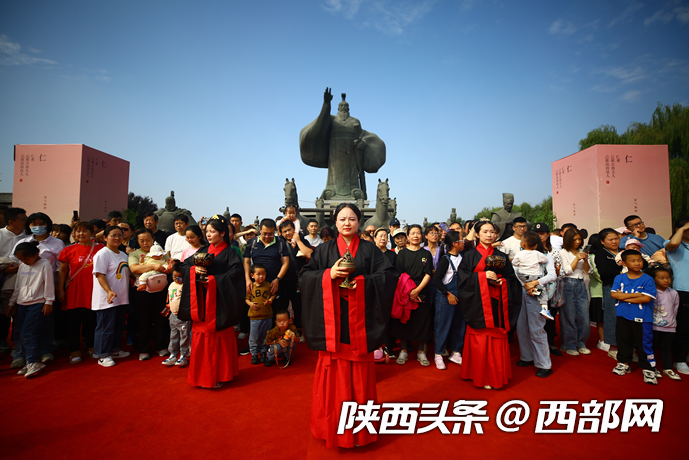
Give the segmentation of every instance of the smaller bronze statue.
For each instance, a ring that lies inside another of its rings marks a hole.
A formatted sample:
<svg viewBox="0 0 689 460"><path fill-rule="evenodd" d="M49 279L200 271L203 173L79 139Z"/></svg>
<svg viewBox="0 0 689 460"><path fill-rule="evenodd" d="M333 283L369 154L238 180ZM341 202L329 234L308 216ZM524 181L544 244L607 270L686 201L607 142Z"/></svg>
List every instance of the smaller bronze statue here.
<svg viewBox="0 0 689 460"><path fill-rule="evenodd" d="M195 265L201 267L208 267L213 263L214 259L214 254L197 252L193 256L193 260ZM208 282L208 276L205 274L198 275L198 280L203 283Z"/></svg>
<svg viewBox="0 0 689 460"><path fill-rule="evenodd" d="M349 273L353 273L356 268L356 265L352 256L348 248L343 256L343 260L339 264L339 268L346 270L349 272L345 279L339 285L340 288L351 289L355 286L349 281Z"/></svg>

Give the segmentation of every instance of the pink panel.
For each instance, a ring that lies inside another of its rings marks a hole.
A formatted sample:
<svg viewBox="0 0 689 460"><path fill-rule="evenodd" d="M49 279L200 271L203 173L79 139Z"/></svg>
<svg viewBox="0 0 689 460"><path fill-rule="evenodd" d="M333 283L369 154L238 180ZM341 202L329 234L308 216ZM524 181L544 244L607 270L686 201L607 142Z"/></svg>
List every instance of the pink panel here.
<svg viewBox="0 0 689 460"><path fill-rule="evenodd" d="M639 215L649 227L655 228L657 233L668 238L672 232L669 175L669 163L667 145L646 146L638 145L596 145L552 163L553 181L553 206L558 225L568 222L574 222L580 227L587 228L590 233L605 227L621 227L626 216L633 214Z"/></svg>
<svg viewBox="0 0 689 460"><path fill-rule="evenodd" d="M127 204L129 169L129 162L84 145L82 159L82 169L80 203L80 212L85 216L94 216L88 218L104 218L109 211L116 210L121 211L127 208Z"/></svg>
<svg viewBox="0 0 689 460"><path fill-rule="evenodd" d="M82 219L104 218L108 211L115 209L125 209L127 205L129 162L80 144L67 145L16 145L13 196L13 205L26 209L28 213L41 212L48 214L55 223L70 223L73 210L77 210Z"/></svg>

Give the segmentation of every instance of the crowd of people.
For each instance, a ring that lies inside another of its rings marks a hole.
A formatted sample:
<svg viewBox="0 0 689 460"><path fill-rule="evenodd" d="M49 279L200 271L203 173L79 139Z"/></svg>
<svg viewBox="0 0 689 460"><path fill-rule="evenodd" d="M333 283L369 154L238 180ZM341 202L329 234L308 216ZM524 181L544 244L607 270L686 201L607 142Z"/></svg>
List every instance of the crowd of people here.
<svg viewBox="0 0 689 460"><path fill-rule="evenodd" d="M107 368L128 355L123 342L137 350L141 362L158 356L164 366L187 367L189 385L216 389L238 375L240 356L250 356L251 365L288 366L300 342L320 352L314 380L311 429L330 446L366 445L376 438L364 431L336 435L338 416L343 402L376 400L374 363L392 361L405 366L413 355L420 365L445 370L448 365L461 365L460 376L485 389L504 387L512 376L509 343L518 340L520 355L517 366L535 368L536 377L546 378L552 374L552 355L566 359L593 354L587 344L593 327L597 332L596 348L615 360L612 373L626 376L638 362L645 383L658 384L658 379L681 380L681 374L689 375L689 218L679 219L669 240L657 234L636 215L628 216L620 228L605 228L592 235L571 222L556 229L518 217L504 230L487 220L400 227L400 221L392 218L387 228L359 228L362 212L352 204L341 204L333 213L334 228L320 228L314 219L302 228L295 207L288 207L281 219L262 219L258 225L244 226L240 215L216 216L191 226L185 214L176 215L173 235L160 230L155 213L143 215L143 227L137 230L115 210L104 219L56 224L43 212L29 214L21 208L4 208L0 240L1 299L0 312L0 352L13 352L12 368L29 378L55 359L54 350L69 347L69 363L77 365L88 355ZM240 350L237 341L247 339L249 344Z"/></svg>

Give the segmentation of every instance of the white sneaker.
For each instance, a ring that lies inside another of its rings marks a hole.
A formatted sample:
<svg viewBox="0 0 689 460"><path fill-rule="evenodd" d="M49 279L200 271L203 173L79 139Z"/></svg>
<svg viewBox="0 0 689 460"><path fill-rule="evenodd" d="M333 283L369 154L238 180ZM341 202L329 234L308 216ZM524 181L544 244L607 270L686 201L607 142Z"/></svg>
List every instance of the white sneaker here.
<svg viewBox="0 0 689 460"><path fill-rule="evenodd" d="M401 365L405 364L408 358L408 354L406 351L402 350L399 355L396 361L397 364Z"/></svg>
<svg viewBox="0 0 689 460"><path fill-rule="evenodd" d="M105 358L99 358L98 360L98 364L104 367L111 367L116 365L115 361L112 359L113 358L109 356Z"/></svg>
<svg viewBox="0 0 689 460"><path fill-rule="evenodd" d="M680 363L675 363L674 366L675 369L678 373L685 374L689 375L689 367L686 362L678 362Z"/></svg>
<svg viewBox="0 0 689 460"><path fill-rule="evenodd" d="M47 366L44 363L36 362L34 363L27 364L27 371L24 376L28 378L34 375L39 372L44 368Z"/></svg>
<svg viewBox="0 0 689 460"><path fill-rule="evenodd" d="M124 358L130 356L130 352L124 351L118 351L120 352L115 352L110 354L110 357L115 358L113 359Z"/></svg>
<svg viewBox="0 0 689 460"><path fill-rule="evenodd" d="M239 339L237 340L243 340L247 338L248 334L243 332L240 332L240 333L237 338Z"/></svg>
<svg viewBox="0 0 689 460"><path fill-rule="evenodd" d="M577 349L578 353L584 355L590 355L591 353L591 352L588 348L585 347Z"/></svg>
<svg viewBox="0 0 689 460"><path fill-rule="evenodd" d="M52 353L48 353L41 356L41 363L46 363L54 361L55 359L54 355Z"/></svg>
<svg viewBox="0 0 689 460"><path fill-rule="evenodd" d="M606 342L598 341L597 348L603 351L609 351L610 347L610 345L605 343Z"/></svg>
<svg viewBox="0 0 689 460"><path fill-rule="evenodd" d="M459 365L463 364L462 363L462 358L461 353L457 352L453 352L449 359L449 361L450 361Z"/></svg>
<svg viewBox="0 0 689 460"><path fill-rule="evenodd" d="M445 370L446 368L442 355L435 355L435 364L438 370Z"/></svg>

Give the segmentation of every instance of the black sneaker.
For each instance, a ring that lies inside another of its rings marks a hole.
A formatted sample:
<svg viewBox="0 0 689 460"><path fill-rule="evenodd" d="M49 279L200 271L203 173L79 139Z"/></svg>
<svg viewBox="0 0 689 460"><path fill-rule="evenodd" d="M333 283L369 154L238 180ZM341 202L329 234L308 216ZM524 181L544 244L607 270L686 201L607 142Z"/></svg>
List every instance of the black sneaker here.
<svg viewBox="0 0 689 460"><path fill-rule="evenodd" d="M266 359L264 363L264 366L266 367L270 367L275 363L271 360Z"/></svg>
<svg viewBox="0 0 689 460"><path fill-rule="evenodd" d="M536 377L545 378L549 377L552 373L553 372L552 369L544 369L540 368L535 374Z"/></svg>
<svg viewBox="0 0 689 460"><path fill-rule="evenodd" d="M397 358L392 349L388 348L389 347L384 347L384 352L388 354L389 358L389 359L393 359L393 360Z"/></svg>
<svg viewBox="0 0 689 460"><path fill-rule="evenodd" d="M250 353L250 348L248 346L243 349L239 351L239 355L242 356L249 355Z"/></svg>
<svg viewBox="0 0 689 460"><path fill-rule="evenodd" d="M251 364L256 365L256 364L260 364L260 359L258 355L252 355L251 362Z"/></svg>
<svg viewBox="0 0 689 460"><path fill-rule="evenodd" d="M562 354L560 350L558 350L558 348L554 346L550 346L550 354L557 356L562 356Z"/></svg>
<svg viewBox="0 0 689 460"><path fill-rule="evenodd" d="M259 361L260 363L264 363L266 362L267 358L265 354L260 354L259 357Z"/></svg>
<svg viewBox="0 0 689 460"><path fill-rule="evenodd" d="M517 366L522 367L527 367L533 365L534 365L534 361L529 361L519 360L516 364Z"/></svg>

